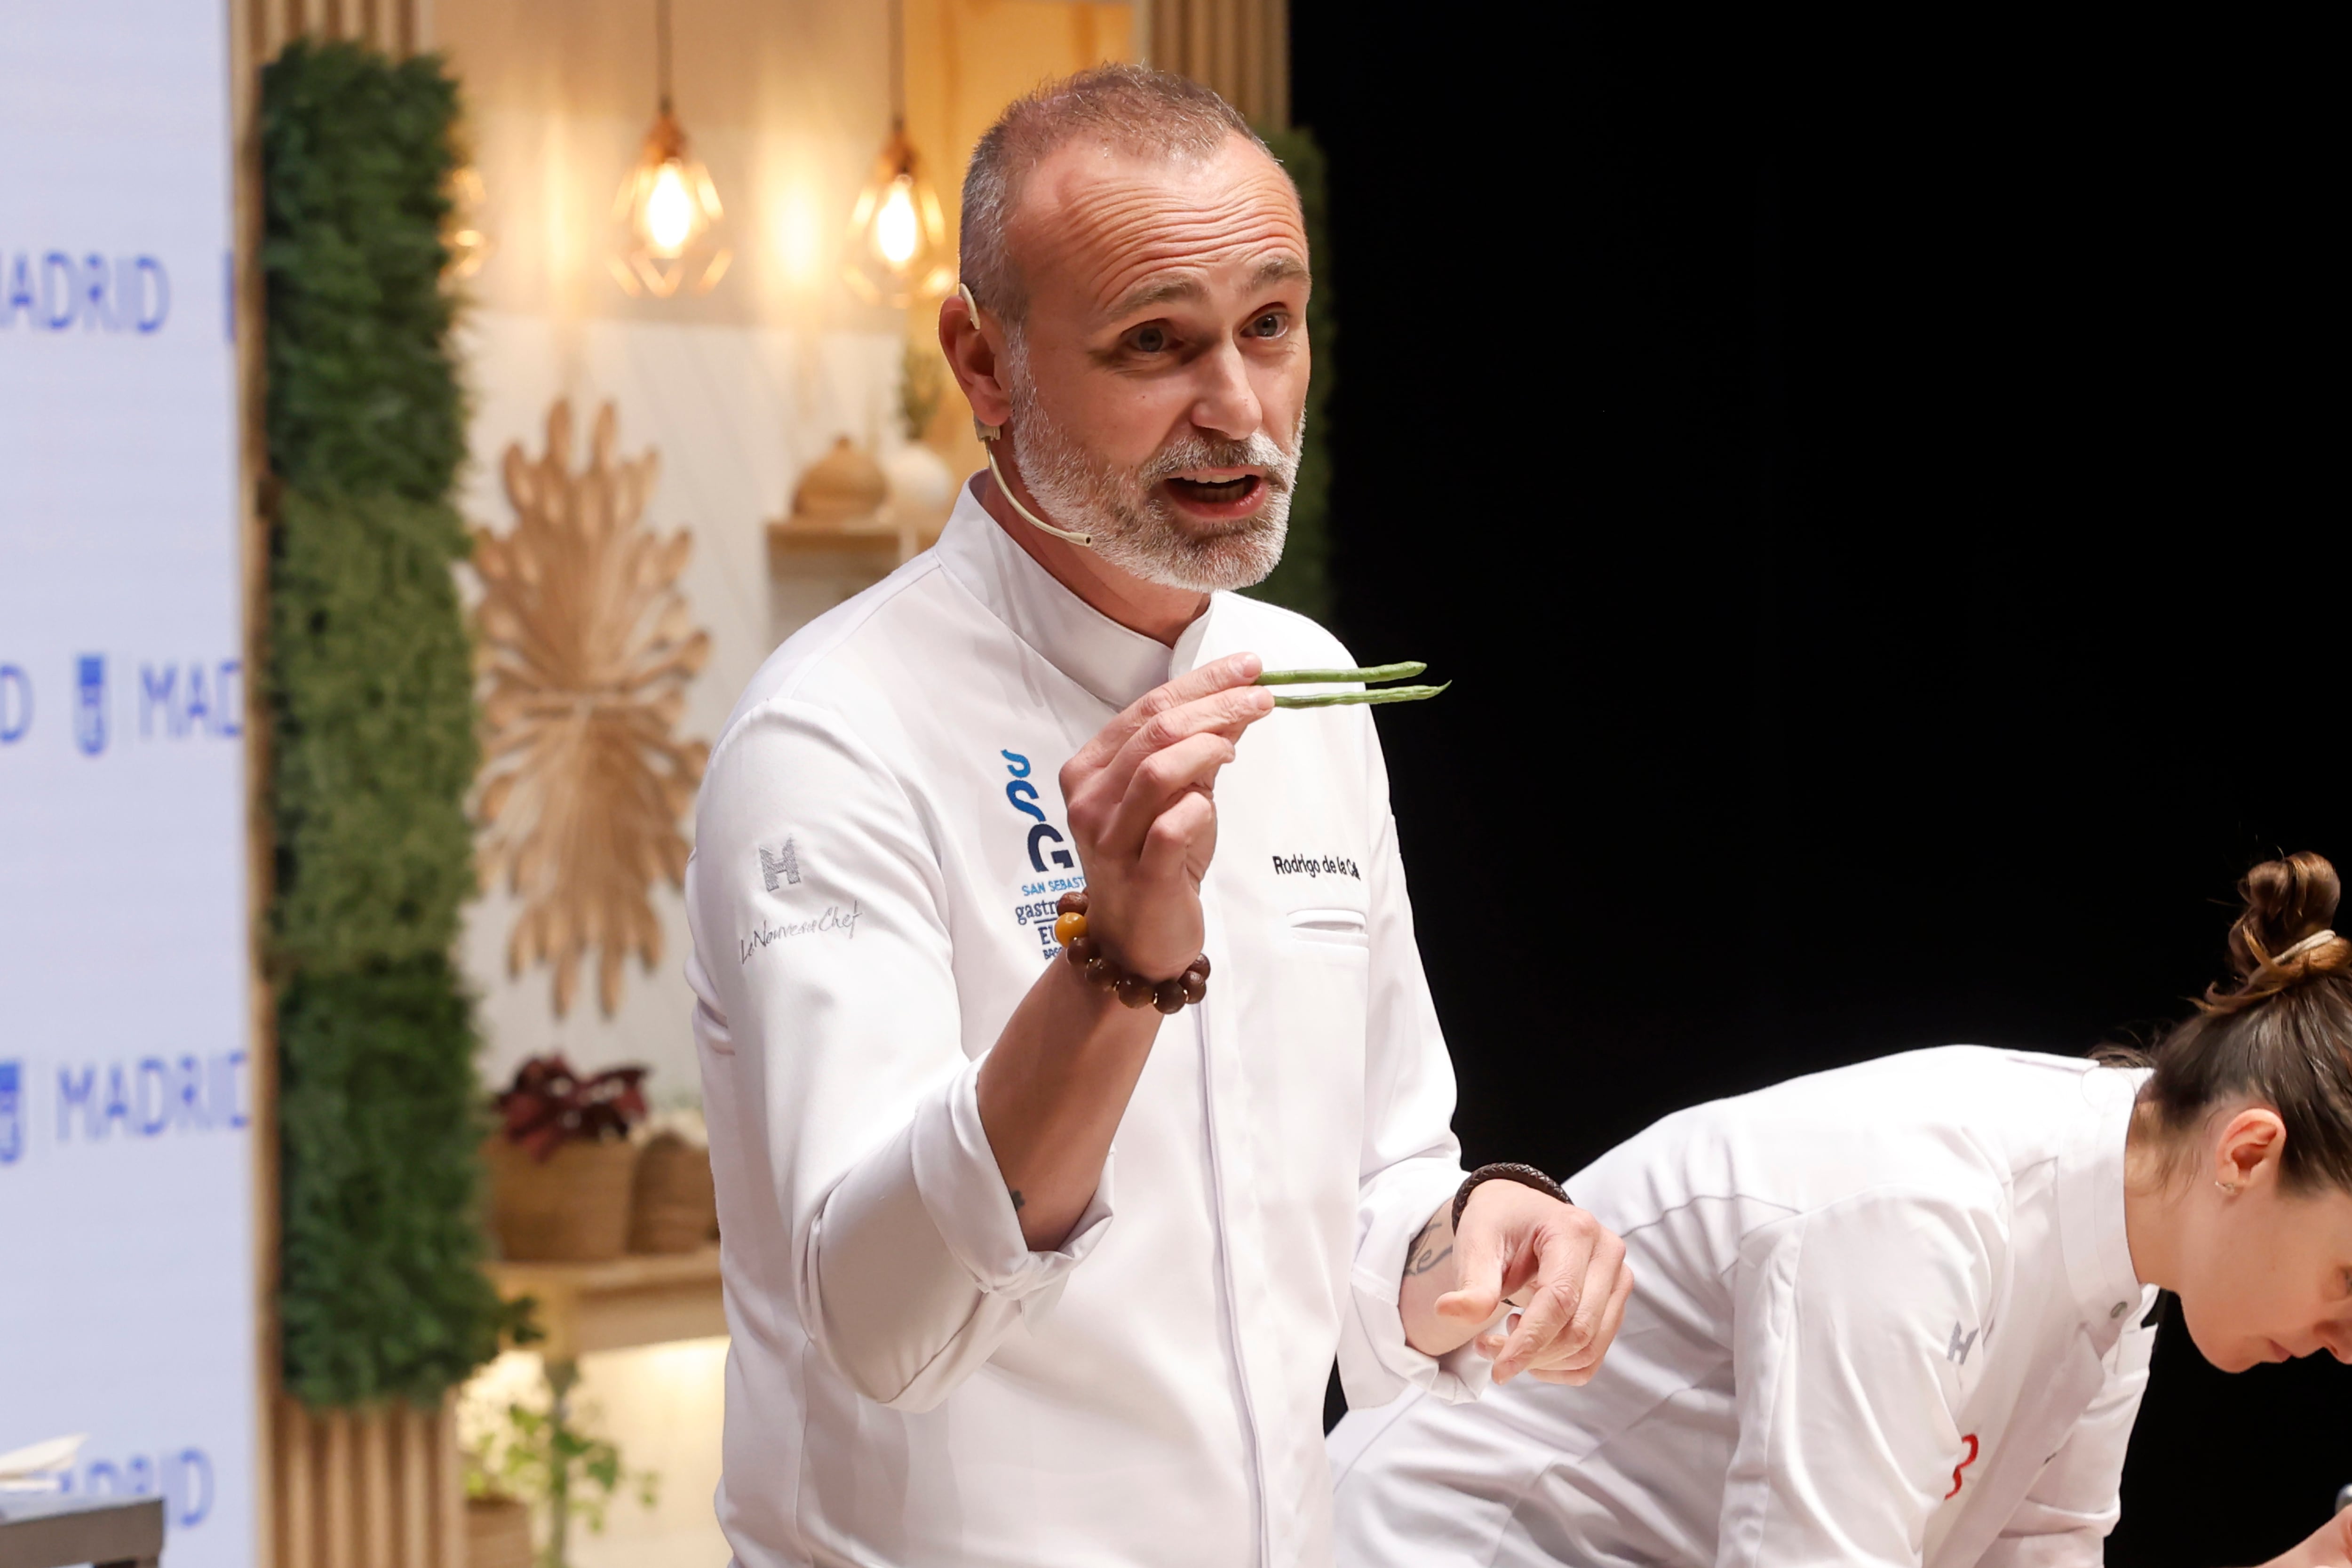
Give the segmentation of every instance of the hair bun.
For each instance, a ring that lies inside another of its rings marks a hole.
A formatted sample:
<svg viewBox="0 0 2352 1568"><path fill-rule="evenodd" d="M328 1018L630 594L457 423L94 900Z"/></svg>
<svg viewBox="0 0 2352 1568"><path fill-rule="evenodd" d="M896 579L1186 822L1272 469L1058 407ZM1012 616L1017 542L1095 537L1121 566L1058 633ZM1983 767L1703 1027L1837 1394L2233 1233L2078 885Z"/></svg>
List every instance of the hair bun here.
<svg viewBox="0 0 2352 1568"><path fill-rule="evenodd" d="M2319 854L2304 852L2256 866L2241 879L2238 889L2247 907L2231 927L2229 938L2230 963L2238 982L2233 987L2210 987L2204 1004L2208 1011L2234 1013L2314 976L2342 973L2352 967L2352 942L2330 930L2340 900L2341 882L2332 864Z"/></svg>

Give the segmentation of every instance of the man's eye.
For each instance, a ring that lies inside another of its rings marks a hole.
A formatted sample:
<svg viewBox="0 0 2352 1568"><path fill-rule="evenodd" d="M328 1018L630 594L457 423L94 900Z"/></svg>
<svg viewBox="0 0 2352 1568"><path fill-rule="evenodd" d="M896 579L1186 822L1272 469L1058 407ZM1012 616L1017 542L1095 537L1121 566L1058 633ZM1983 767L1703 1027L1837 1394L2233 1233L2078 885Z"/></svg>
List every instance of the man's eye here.
<svg viewBox="0 0 2352 1568"><path fill-rule="evenodd" d="M1129 337L1130 346L1141 353L1157 353L1163 352L1169 345L1169 336L1164 327L1155 324L1148 324L1134 331Z"/></svg>
<svg viewBox="0 0 2352 1568"><path fill-rule="evenodd" d="M1256 319L1248 329L1250 334L1264 337L1275 337L1282 335L1286 329L1286 318L1280 312L1270 311Z"/></svg>

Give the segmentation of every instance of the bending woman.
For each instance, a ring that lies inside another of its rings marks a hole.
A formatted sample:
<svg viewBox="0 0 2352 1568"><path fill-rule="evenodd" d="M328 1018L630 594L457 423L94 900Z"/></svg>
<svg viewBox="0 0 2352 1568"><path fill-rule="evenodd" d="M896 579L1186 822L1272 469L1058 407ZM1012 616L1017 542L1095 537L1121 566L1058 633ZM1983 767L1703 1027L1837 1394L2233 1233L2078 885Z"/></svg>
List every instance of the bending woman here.
<svg viewBox="0 0 2352 1568"><path fill-rule="evenodd" d="M1677 1112L1606 1155L1568 1183L1576 1200L1626 1242L1636 1288L1612 1352L1584 1387L1517 1381L1459 1405L1420 1397L1348 1415L1332 1436L1340 1568L1860 1564L2096 1564L2119 1514L2118 1482L2148 1366L2158 1288L2174 1290L2198 1348L2229 1372L2324 1351L2352 1360L2352 942L2330 931L2340 888L2326 859L2305 854L2250 872L2230 944L2236 975L2146 1058L2095 1062L1962 1046L1900 1055ZM2347 1562L2334 1522L2280 1564Z"/></svg>

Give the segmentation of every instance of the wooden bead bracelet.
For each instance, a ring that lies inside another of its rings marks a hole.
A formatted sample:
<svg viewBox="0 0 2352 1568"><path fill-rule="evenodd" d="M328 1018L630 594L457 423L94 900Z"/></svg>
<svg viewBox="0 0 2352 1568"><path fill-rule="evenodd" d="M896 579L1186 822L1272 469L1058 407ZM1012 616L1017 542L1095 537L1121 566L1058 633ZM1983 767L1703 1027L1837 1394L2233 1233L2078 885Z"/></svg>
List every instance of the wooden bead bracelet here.
<svg viewBox="0 0 2352 1568"><path fill-rule="evenodd" d="M1204 997L1211 965L1205 955L1197 956L1181 975L1156 984L1120 967L1104 955L1099 943L1087 934L1087 893L1074 890L1060 896L1054 932L1068 958L1089 983L1115 994L1121 1004L1134 1009L1150 1004L1163 1015L1171 1015Z"/></svg>

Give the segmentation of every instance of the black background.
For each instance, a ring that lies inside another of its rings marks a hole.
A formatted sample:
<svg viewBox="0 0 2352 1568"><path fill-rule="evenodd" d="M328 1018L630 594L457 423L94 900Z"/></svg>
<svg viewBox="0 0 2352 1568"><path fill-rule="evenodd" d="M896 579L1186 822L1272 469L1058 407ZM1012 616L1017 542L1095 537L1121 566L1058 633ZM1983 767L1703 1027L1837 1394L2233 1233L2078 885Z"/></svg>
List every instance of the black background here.
<svg viewBox="0 0 2352 1568"><path fill-rule="evenodd" d="M1339 631L1366 659L1423 658L1460 684L1439 702L1381 715L1423 944L1456 1062L1466 1157L1527 1159L1566 1173L1672 1108L1848 1060L1958 1040L2076 1053L2170 1017L2218 972L2235 879L2255 858L2308 847L2351 868L2342 630L2351 553L2331 460L2341 445L2341 116L2322 117L2321 41L2203 15L2199 31L1880 16L1813 31L1545 7L1368 8L1358 0L1293 0L1295 111L1330 154L1333 234L1317 268L1339 295L1333 441ZM2210 1565L2266 1557L2315 1530L2352 1470L2352 1374L2325 1360L2222 1378L2174 1324L2162 1332L2110 1562Z"/></svg>

